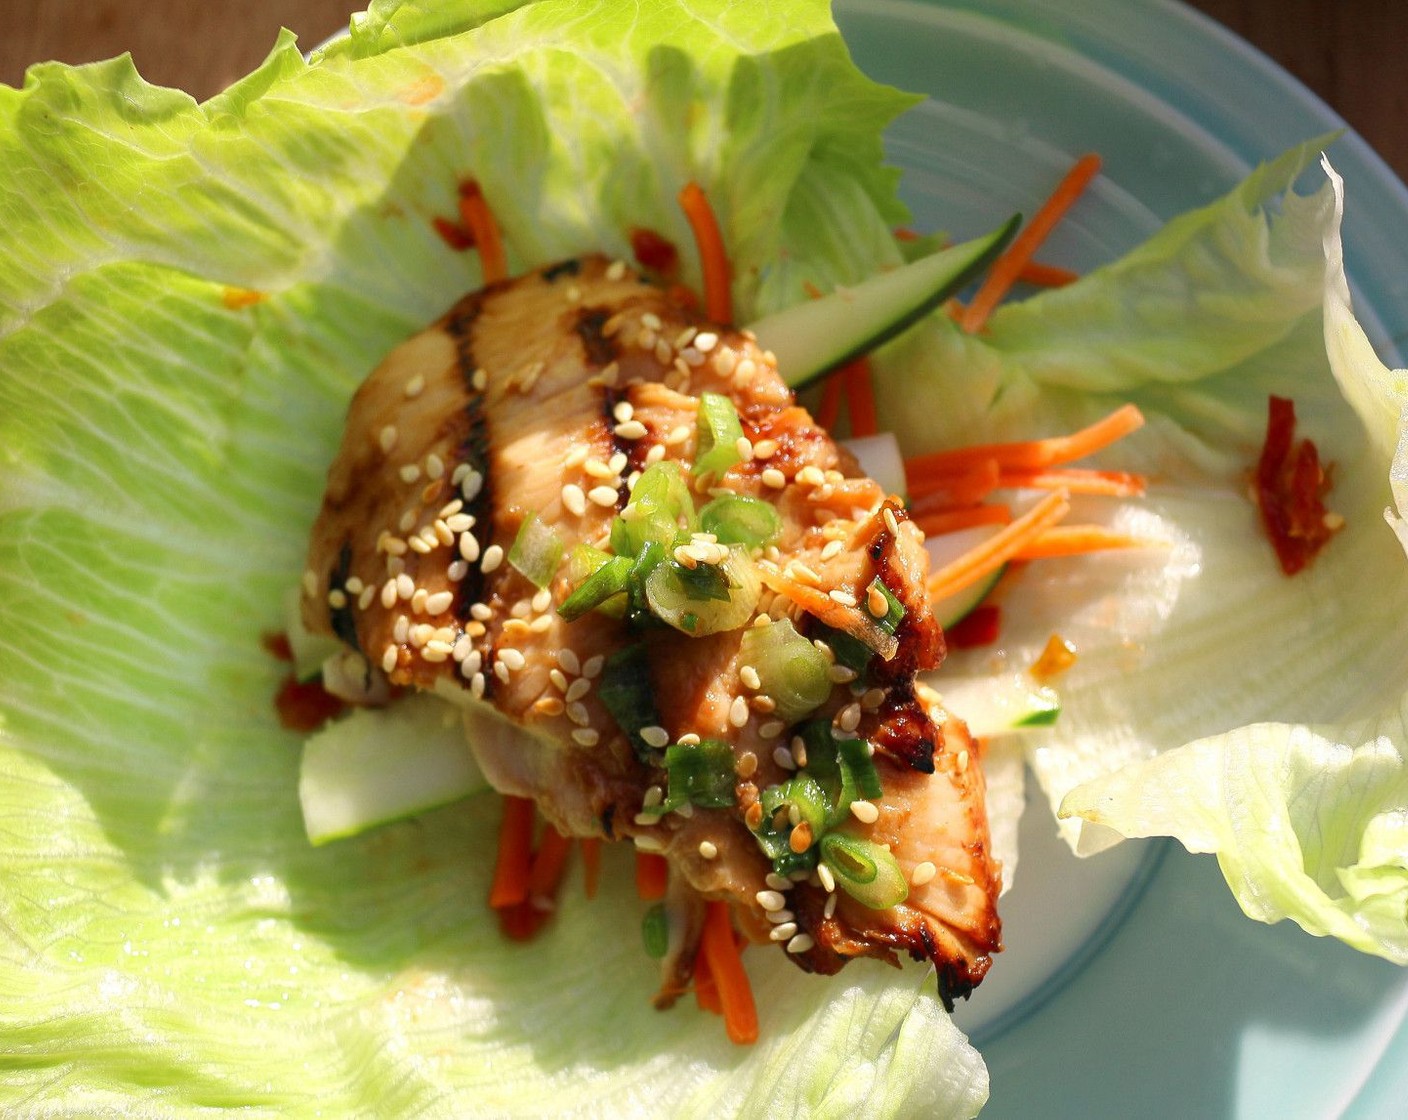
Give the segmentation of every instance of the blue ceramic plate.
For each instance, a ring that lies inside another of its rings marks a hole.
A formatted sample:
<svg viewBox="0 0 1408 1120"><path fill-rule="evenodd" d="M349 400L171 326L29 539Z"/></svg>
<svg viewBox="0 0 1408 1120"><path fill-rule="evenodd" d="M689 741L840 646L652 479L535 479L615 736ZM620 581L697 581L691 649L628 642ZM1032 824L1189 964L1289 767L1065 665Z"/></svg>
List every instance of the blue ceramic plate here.
<svg viewBox="0 0 1408 1120"><path fill-rule="evenodd" d="M986 1117L1396 1117L1408 1114L1408 972L1290 926L1264 927L1243 917L1212 860L1169 846L1130 845L1081 864L1067 856L1034 806L1023 823L1026 848L1005 912L1008 949L962 1019L988 1060L994 1088ZM878 79L934 98L901 120L890 137L891 158L906 170L905 191L920 229L983 230L1013 210L1031 211L1076 156L1091 149L1103 155L1104 176L1042 254L1053 261L1088 269L1133 247L1172 215L1222 195L1259 162L1300 141L1345 127L1327 107L1257 52L1189 8L1157 0L1082 0L1058 6L1030 0L956 0L933 4L851 0L836 13L861 67ZM1347 184L1346 251L1357 311L1384 359L1399 366L1408 336L1408 242L1381 233L1408 228L1408 192L1364 142L1346 133L1327 149Z"/></svg>

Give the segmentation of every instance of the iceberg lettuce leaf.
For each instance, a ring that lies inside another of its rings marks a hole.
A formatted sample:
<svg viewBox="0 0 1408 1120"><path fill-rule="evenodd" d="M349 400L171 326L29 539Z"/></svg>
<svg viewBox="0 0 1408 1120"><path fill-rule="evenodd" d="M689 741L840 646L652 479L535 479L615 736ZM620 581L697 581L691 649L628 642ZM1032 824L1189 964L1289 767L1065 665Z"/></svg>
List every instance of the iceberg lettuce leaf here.
<svg viewBox="0 0 1408 1120"><path fill-rule="evenodd" d="M1403 692L1403 651L1357 611L1346 618L1325 617L1323 623L1362 644L1358 653L1332 638L1344 656L1311 686L1322 692L1334 674L1362 683L1361 670L1380 657L1392 663L1399 676L1361 693L1373 713L1335 723L1257 723L1192 743L1080 785L1066 796L1061 811L1131 836L1169 835L1194 852L1213 852L1245 913L1264 922L1291 919L1312 934L1334 936L1363 951L1408 965L1408 693ZM1402 539L1408 372L1385 369L1352 314L1339 231L1344 185L1326 162L1334 203L1333 219L1323 230L1326 261L1323 327L1328 358L1336 380L1364 426L1368 477L1362 483ZM1362 509L1363 533L1375 546L1356 550L1366 563L1340 584L1342 598L1371 600L1396 625L1404 618L1405 559L1374 508ZM1274 645L1280 635L1268 630L1262 640ZM1390 483L1392 506L1382 504Z"/></svg>
<svg viewBox="0 0 1408 1120"><path fill-rule="evenodd" d="M83 67L36 66L22 90L0 89L0 518L0 1032L6 1040L4 1101L32 1111L190 1116L238 1105L256 1115L593 1113L972 1116L986 1098L986 1072L922 975L858 966L836 981L801 976L772 954L750 954L764 1041L748 1050L729 1046L718 1021L687 1006L657 1014L627 867L608 866L606 896L588 905L570 880L559 916L531 947L504 942L484 903L498 804L482 797L319 850L306 843L297 802L299 736L280 726L272 700L285 669L261 644L281 623L352 389L388 349L480 282L475 254L455 251L434 232L433 219L454 216L459 182L476 178L500 219L514 269L590 249L626 256L632 227L647 226L678 243L688 280L697 272L675 192L691 177L709 189L737 263L740 314L798 296L793 287L875 269L895 252L887 237L813 248L808 217L834 197L872 234L902 216L880 150L880 128L911 101L856 72L822 2L792 3L759 20L743 5L665 1L375 6L348 39L305 60L284 35L257 71L206 104L144 83L126 58Z"/></svg>

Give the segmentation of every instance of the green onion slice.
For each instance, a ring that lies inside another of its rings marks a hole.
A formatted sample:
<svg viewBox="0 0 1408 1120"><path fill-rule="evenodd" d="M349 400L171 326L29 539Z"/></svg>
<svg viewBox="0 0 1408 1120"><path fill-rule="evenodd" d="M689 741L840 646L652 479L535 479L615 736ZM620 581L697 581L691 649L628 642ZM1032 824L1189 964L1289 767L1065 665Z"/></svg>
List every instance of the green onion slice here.
<svg viewBox="0 0 1408 1120"><path fill-rule="evenodd" d="M861 640L845 632L818 623L815 627L815 637L829 646L835 656L837 663L854 671L863 679L866 674L875 652Z"/></svg>
<svg viewBox="0 0 1408 1120"><path fill-rule="evenodd" d="M611 530L611 549L618 555L636 556L649 541L656 541L669 551L682 536L686 538L698 526L692 497L681 467L677 462L663 461L647 467L635 484L626 507L613 522Z"/></svg>
<svg viewBox="0 0 1408 1120"><path fill-rule="evenodd" d="M692 471L697 476L708 474L720 476L742 459L736 445L743 435L737 411L731 399L719 393L703 392L700 397L697 425L698 447Z"/></svg>
<svg viewBox="0 0 1408 1120"><path fill-rule="evenodd" d="M657 902L648 909L643 917L641 931L645 951L651 958L660 959L667 954L669 942L669 924L664 905Z"/></svg>
<svg viewBox="0 0 1408 1120"><path fill-rule="evenodd" d="M573 621L593 609L605 607L615 598L615 608L609 612L618 616L624 611L624 596L633 566L632 558L605 554L587 545L579 545L574 551L568 567L575 572L583 564L579 554L585 548L597 553L600 559L576 585L571 594L557 609L559 615L567 621ZM593 562L596 558L589 558L588 563Z"/></svg>
<svg viewBox="0 0 1408 1120"><path fill-rule="evenodd" d="M595 690L596 695L623 733L627 735L638 760L648 763L655 757L650 746L640 735L641 728L658 726L660 722L651 684L648 653L645 643L637 643L620 650L608 657Z"/></svg>
<svg viewBox="0 0 1408 1120"><path fill-rule="evenodd" d="M850 739L837 741L840 764L848 770L859 799L873 800L882 796L883 792L882 784L872 756L869 744L865 740Z"/></svg>
<svg viewBox="0 0 1408 1120"><path fill-rule="evenodd" d="M656 564L645 579L644 592L650 611L667 624L693 636L702 636L739 628L753 615L762 590L756 569L747 554L735 546L719 565L700 565L692 570L671 559L666 559Z"/></svg>
<svg viewBox="0 0 1408 1120"><path fill-rule="evenodd" d="M769 503L760 499L741 495L725 495L711 501L700 510L699 519L702 530L714 535L720 543L745 545L750 548L762 548L776 540L782 531L782 520L776 509Z"/></svg>
<svg viewBox="0 0 1408 1120"><path fill-rule="evenodd" d="M838 885L850 895L869 908L883 910L903 902L908 896L908 885L899 864L887 847L839 832L831 832L822 838L820 858L832 872Z"/></svg>
<svg viewBox="0 0 1408 1120"><path fill-rule="evenodd" d="M562 542L555 533L542 521L536 512L523 521L508 554L508 562L538 588L547 587L551 582L561 561L563 550Z"/></svg>
<svg viewBox="0 0 1408 1120"><path fill-rule="evenodd" d="M696 744L672 744L665 752L668 792L662 804L655 810L661 813L671 811L687 803L707 808L731 808L736 802L735 789L737 781L733 748L722 740L706 739Z"/></svg>
<svg viewBox="0 0 1408 1120"><path fill-rule="evenodd" d="M888 607L886 615L876 619L880 628L890 635L895 635L901 622L905 616L905 607L877 575L868 588L867 595L877 590L885 599ZM867 613L870 607L867 601Z"/></svg>
<svg viewBox="0 0 1408 1120"><path fill-rule="evenodd" d="M749 627L741 641L740 662L755 667L760 681L760 690L776 703L775 717L790 724L812 713L830 696L833 686L829 676L830 662L810 641L799 634L790 620L785 619L763 626Z"/></svg>

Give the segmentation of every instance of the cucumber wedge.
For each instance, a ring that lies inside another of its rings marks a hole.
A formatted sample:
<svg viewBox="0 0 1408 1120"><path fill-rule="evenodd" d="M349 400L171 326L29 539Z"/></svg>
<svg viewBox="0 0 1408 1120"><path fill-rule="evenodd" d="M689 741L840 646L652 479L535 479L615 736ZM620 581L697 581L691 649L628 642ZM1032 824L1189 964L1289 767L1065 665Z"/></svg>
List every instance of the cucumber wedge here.
<svg viewBox="0 0 1408 1120"><path fill-rule="evenodd" d="M881 486L887 494L897 494L907 499L907 485L903 457L896 438L891 432L882 432L875 435L841 441L842 445L854 455L862 471Z"/></svg>
<svg viewBox="0 0 1408 1120"><path fill-rule="evenodd" d="M920 319L960 289L997 256L1020 225L1019 214L993 232L868 279L857 285L783 310L750 324L760 346L775 353L782 377L792 388L799 388L832 369L881 345Z"/></svg>
<svg viewBox="0 0 1408 1120"><path fill-rule="evenodd" d="M1028 733L1053 725L1060 716L1061 706L1059 695L1051 688L1038 684L1025 674L1014 671L991 677L942 682L945 707L963 719L974 736L982 738Z"/></svg>
<svg viewBox="0 0 1408 1120"><path fill-rule="evenodd" d="M383 709L357 709L305 741L299 780L299 793L307 835L313 845L356 835L374 826L409 817L489 788L472 753L458 709L434 695L411 695Z"/></svg>
<svg viewBox="0 0 1408 1120"><path fill-rule="evenodd" d="M307 682L318 676L325 661L344 647L336 637L311 633L304 625L301 612L302 594L301 589L295 587L286 592L284 604L285 632L292 656L296 679L301 682Z"/></svg>
<svg viewBox="0 0 1408 1120"><path fill-rule="evenodd" d="M929 554L931 573L949 564L999 531L1001 526L983 525L926 538L925 545ZM951 595L935 601L932 606L935 617L942 628L950 628L968 615L991 591L1005 571L1005 564L989 575Z"/></svg>

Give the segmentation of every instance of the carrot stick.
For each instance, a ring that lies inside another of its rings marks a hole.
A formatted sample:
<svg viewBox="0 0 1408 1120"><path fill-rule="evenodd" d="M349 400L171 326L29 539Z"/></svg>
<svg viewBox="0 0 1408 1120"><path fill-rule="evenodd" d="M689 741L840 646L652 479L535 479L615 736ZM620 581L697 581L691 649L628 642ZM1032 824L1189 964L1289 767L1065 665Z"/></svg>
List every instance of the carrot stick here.
<svg viewBox="0 0 1408 1120"><path fill-rule="evenodd" d="M1129 472L1096 470L1073 468L1062 468L1050 470L1004 470L1000 472L1000 486L1004 488L1063 489L1071 493L1126 497L1142 495L1146 489L1146 479L1141 475Z"/></svg>
<svg viewBox="0 0 1408 1120"><path fill-rule="evenodd" d="M1094 454L1140 428L1145 421L1137 406L1128 403L1088 427L1067 435L1036 440L968 446L916 457L905 463L911 486L925 475L947 473L995 459L1002 469L1039 469L1070 462Z"/></svg>
<svg viewBox="0 0 1408 1120"><path fill-rule="evenodd" d="M1017 279L1021 282L1041 287L1062 287L1079 280L1079 274L1064 267L1047 264L1033 260L1026 263L1018 272Z"/></svg>
<svg viewBox="0 0 1408 1120"><path fill-rule="evenodd" d="M663 898L666 892L668 881L668 862L664 857L653 853L636 851L636 884L638 896L643 900L654 901Z"/></svg>
<svg viewBox="0 0 1408 1120"><path fill-rule="evenodd" d="M704 286L705 310L708 317L718 323L730 323L732 319L730 268L723 239L713 210L705 193L698 183L691 181L679 192L678 201L691 227L699 253Z"/></svg>
<svg viewBox="0 0 1408 1120"><path fill-rule="evenodd" d="M937 511L926 515L913 517L916 524L927 536L934 536L982 525L1005 525L1013 520L1011 508L1003 504L986 504L963 508Z"/></svg>
<svg viewBox="0 0 1408 1120"><path fill-rule="evenodd" d="M1010 524L965 554L931 575L928 586L931 598L940 599L953 594L999 568L1014 557L1018 551L1035 537L1061 520L1069 511L1068 495L1062 490L1047 496Z"/></svg>
<svg viewBox="0 0 1408 1120"><path fill-rule="evenodd" d="M594 837L581 839L581 851L583 867L585 896L590 900L596 897L600 879L600 867L601 849L600 840Z"/></svg>
<svg viewBox="0 0 1408 1120"><path fill-rule="evenodd" d="M694 973L694 990L697 1004L701 1010L723 1015L723 1006L720 999L718 987L709 968L708 960L701 950L696 958Z"/></svg>
<svg viewBox="0 0 1408 1120"><path fill-rule="evenodd" d="M912 511L915 516L937 510L977 505L1000 485L1001 474L997 461L990 458L972 465L945 472L926 472L912 468L913 461L906 463L906 477L910 494Z"/></svg>
<svg viewBox="0 0 1408 1120"><path fill-rule="evenodd" d="M483 279L486 284L506 279L508 275L506 256L499 229L477 182L470 181L460 186L459 205L461 220L470 230L478 247Z"/></svg>
<svg viewBox="0 0 1408 1120"><path fill-rule="evenodd" d="M843 381L850 418L851 437L874 436L879 430L869 362L867 358L861 357L845 365L837 376Z"/></svg>
<svg viewBox="0 0 1408 1120"><path fill-rule="evenodd" d="M1048 528L1022 546L1012 558L1020 560L1029 560L1085 554L1094 551L1150 547L1160 542L1132 536L1096 525L1073 525Z"/></svg>
<svg viewBox="0 0 1408 1120"><path fill-rule="evenodd" d="M701 943L701 953L717 986L728 1036L735 1044L752 1044L758 1038L758 1019L750 984L734 939L728 903L710 901L706 906L706 914Z"/></svg>
<svg viewBox="0 0 1408 1120"><path fill-rule="evenodd" d="M526 901L532 861L532 847L535 812L534 802L530 799L505 795L503 799L503 815L500 828L497 858L489 898L489 906L500 910Z"/></svg>
<svg viewBox="0 0 1408 1120"><path fill-rule="evenodd" d="M842 378L837 374L833 374L823 384L821 401L814 418L818 426L827 431L833 430L838 419L842 388Z"/></svg>
<svg viewBox="0 0 1408 1120"><path fill-rule="evenodd" d="M556 828L549 825L545 829L531 867L528 882L528 898L530 903L543 910L550 910L554 907L556 896L572 846L572 840L562 835Z"/></svg>
<svg viewBox="0 0 1408 1120"><path fill-rule="evenodd" d="M1081 157L1066 174L1056 188L1009 247L996 261L965 311L960 324L965 332L974 333L982 329L991 314L1016 281L1023 268L1033 257L1036 251L1098 173L1101 165L1099 157L1092 153Z"/></svg>
<svg viewBox="0 0 1408 1120"><path fill-rule="evenodd" d="M539 908L530 899L496 910L501 933L510 940L519 941L529 941L535 937L548 920L550 912Z"/></svg>

